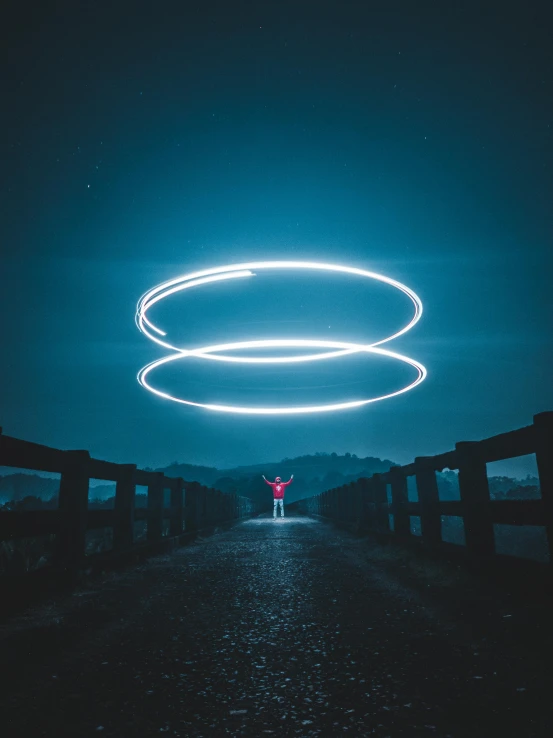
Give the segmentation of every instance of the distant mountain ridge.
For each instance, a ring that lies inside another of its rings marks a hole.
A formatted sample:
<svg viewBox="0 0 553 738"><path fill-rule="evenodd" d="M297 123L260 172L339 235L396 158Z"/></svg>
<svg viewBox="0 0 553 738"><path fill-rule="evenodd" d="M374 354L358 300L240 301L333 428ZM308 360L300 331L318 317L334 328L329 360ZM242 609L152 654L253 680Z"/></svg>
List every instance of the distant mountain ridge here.
<svg viewBox="0 0 553 738"><path fill-rule="evenodd" d="M314 494L377 472L385 472L395 464L391 461L370 457L360 458L353 454L340 455L324 453L318 453L275 462L269 462L227 469L175 462L169 466L156 469L170 477L181 477L187 481L195 481L209 487L213 487L227 493L234 492L260 500L270 492L262 480L262 474L272 480L278 475L286 479L294 473L294 482L286 495L289 501ZM0 476L0 504L21 500L27 497L35 497L42 500L49 500L59 492L59 480L41 476L36 473L18 473ZM109 483L91 488L89 498L103 500L114 495L115 485Z"/></svg>
<svg viewBox="0 0 553 738"><path fill-rule="evenodd" d="M279 462L268 462L222 470L214 468L175 463L167 467L156 469L172 477L182 477L190 481L197 481L208 486L212 486L227 493L234 492L256 499L262 499L267 496L268 490L262 479L263 474L269 479L274 479L277 475L287 480L294 473L294 483L288 488L286 497L289 501L316 494L325 490L377 473L383 473L396 464L390 460L373 457L358 457L354 454L318 453L290 459L286 458Z"/></svg>
<svg viewBox="0 0 553 738"><path fill-rule="evenodd" d="M34 473L27 474L18 472L4 476L0 476L0 504L13 500L19 500L31 496L46 500L58 494L59 488L59 479L46 478Z"/></svg>
<svg viewBox="0 0 553 738"><path fill-rule="evenodd" d="M279 462L270 462L226 469L176 462L166 467L155 469L171 477L180 477L190 482L195 481L226 493L234 492L261 501L268 501L271 493L262 478L263 473L268 479L273 479L278 475L287 480L294 473L294 482L287 490L286 498L288 502L318 494L323 491L344 485L363 477L369 477L375 473L383 473L397 464L389 460L372 457L358 457L354 454L318 453L290 459L286 458ZM59 489L59 479L41 476L36 473L17 473L0 476L0 505L19 502L28 498L45 502L57 497ZM539 498L539 479L528 475L525 480L517 480L506 477L489 477L491 498ZM459 500L457 472L446 471L437 475L441 500ZM114 497L115 483L107 483L90 488L89 499L104 501ZM410 477L408 488L409 499L415 501L417 493L412 490ZM145 494L145 489L137 486L137 494Z"/></svg>

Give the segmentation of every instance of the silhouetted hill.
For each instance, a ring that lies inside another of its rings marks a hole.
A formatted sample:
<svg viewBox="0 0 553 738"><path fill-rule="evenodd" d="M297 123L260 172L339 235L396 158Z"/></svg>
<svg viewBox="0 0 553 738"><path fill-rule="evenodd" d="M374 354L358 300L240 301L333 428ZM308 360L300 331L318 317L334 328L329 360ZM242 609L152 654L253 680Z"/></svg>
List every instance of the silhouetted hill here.
<svg viewBox="0 0 553 738"><path fill-rule="evenodd" d="M394 462L373 457L361 458L351 454L340 456L336 454L318 453L317 454L247 466L225 469L175 462L167 467L156 469L171 477L181 477L188 481L196 481L204 485L218 489L226 493L235 492L258 500L271 493L261 478L262 473L271 480L278 475L284 478L294 474L294 484L288 489L287 499L291 501L323 491L374 473L387 471ZM11 501L15 502L30 498L46 501L58 495L59 479L46 478L37 474L16 473L0 476L0 505ZM89 498L103 501L115 495L115 484L107 484L91 487Z"/></svg>
<svg viewBox="0 0 553 738"><path fill-rule="evenodd" d="M287 480L294 473L294 483L289 487L286 497L288 502L311 496L373 474L386 472L395 462L374 457L360 457L350 454L340 456L336 454L319 453L275 462L270 462L221 470L214 467L174 463L167 467L157 469L172 477L182 476L186 481L195 481L228 493L234 492L258 500L268 500L272 491L263 483L262 474L271 480L278 475ZM17 473L0 476L0 505L19 503L27 510L58 497L59 480L30 473ZM491 498L534 498L539 496L539 483L537 478L528 475L524 481L502 476L489 478ZM457 472L447 471L437 475L441 500L459 500L458 477ZM89 499L101 503L114 498L115 484L107 483L90 488ZM414 478L409 479L409 499L416 500L416 492L412 485ZM144 494L146 489L138 487L137 494Z"/></svg>
<svg viewBox="0 0 553 738"><path fill-rule="evenodd" d="M234 491L254 499L262 499L271 493L261 478L263 473L271 481L278 475L287 480L294 473L294 483L288 488L286 499L290 501L313 495L325 490L380 472L386 472L395 462L374 457L358 457L354 454L339 455L335 453L318 453L275 462L269 462L223 470L186 464L173 464L168 467L155 470L164 472L168 476L181 476L189 481L197 481L229 493Z"/></svg>
<svg viewBox="0 0 553 738"><path fill-rule="evenodd" d="M9 501L18 501L30 496L45 500L53 497L57 495L59 491L59 479L51 478L46 478L37 474L16 473L4 476L0 476L0 505Z"/></svg>
<svg viewBox="0 0 553 738"><path fill-rule="evenodd" d="M214 467L203 466L184 463L174 462L166 467L162 467L155 469L155 471L162 472L167 476L172 477L181 477L187 481L195 481L210 487L214 486L215 480L222 476L223 472Z"/></svg>

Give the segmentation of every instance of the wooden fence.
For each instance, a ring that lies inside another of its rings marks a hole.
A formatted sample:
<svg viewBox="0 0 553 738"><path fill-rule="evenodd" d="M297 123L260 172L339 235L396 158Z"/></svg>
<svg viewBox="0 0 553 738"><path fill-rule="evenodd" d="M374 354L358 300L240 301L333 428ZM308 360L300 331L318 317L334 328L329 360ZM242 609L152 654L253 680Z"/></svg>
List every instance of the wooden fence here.
<svg viewBox="0 0 553 738"><path fill-rule="evenodd" d="M141 549L149 553L163 548L159 545L171 539L173 545L193 537L198 531L240 518L250 517L260 512L260 506L251 499L234 494L226 494L194 482L186 482L181 478L170 478L159 472L139 470L134 464L117 464L91 458L87 450L64 451L3 435L0 428L0 466L61 474L58 505L56 510L16 511L0 511L0 541L51 534L56 534L54 566L58 571L75 572L82 568L85 558L86 534L88 530L113 527L113 550L106 555L116 556ZM89 483L90 479L116 482L114 509L89 509ZM147 524L146 543L134 543L134 521L145 520ZM137 508L135 504L136 485L147 486L147 508ZM164 507L165 490L170 490L170 507ZM163 536L164 521L169 518L168 536Z"/></svg>
<svg viewBox="0 0 553 738"><path fill-rule="evenodd" d="M452 451L434 456L417 457L411 464L391 468L387 473L373 475L293 504L302 512L354 524L362 531L382 533L407 541L416 538L411 534L410 516L420 517L422 542L432 548L450 548L454 545L442 542L442 516L457 516L463 520L467 553L479 557L489 557L495 554L494 524L541 526L545 528L549 550L549 561L553 562L553 412L545 412L534 416L532 425L476 442L458 442ZM492 500L490 496L486 464L529 454L535 454L537 463L541 496L537 499L514 499ZM460 499L453 501L440 500L436 475L445 469L458 470ZM415 476L418 502L408 501L407 479ZM390 503L387 486L391 487ZM390 515L394 523L390 527Z"/></svg>

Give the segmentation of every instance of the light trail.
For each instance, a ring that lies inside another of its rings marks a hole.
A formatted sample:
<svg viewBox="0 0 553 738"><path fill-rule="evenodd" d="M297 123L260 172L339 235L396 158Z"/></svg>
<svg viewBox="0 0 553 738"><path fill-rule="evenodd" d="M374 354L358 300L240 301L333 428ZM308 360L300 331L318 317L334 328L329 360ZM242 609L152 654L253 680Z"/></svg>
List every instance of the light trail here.
<svg viewBox="0 0 553 738"><path fill-rule="evenodd" d="M182 404L219 412L261 415L280 415L329 412L354 408L393 397L411 390L425 379L427 372L422 364L405 356L377 347L403 335L419 321L422 314L422 303L416 293L401 283L383 275L353 267L316 262L294 261L259 261L223 266L191 273L166 282L145 293L139 301L135 318L138 328L154 342L177 353L150 363L139 372L138 381L142 386L160 397ZM228 280L255 276L254 270L276 270L281 269L299 269L342 273L380 281L401 291L413 302L414 315L405 326L393 334L368 345L348 342L305 339L273 339L227 343L195 348L176 346L161 338L168 335L150 320L147 315L149 309L171 295L186 289ZM373 398L321 405L281 407L249 407L196 402L183 399L157 389L148 382L148 376L154 369L174 361L192 357L205 360L243 364L283 364L325 360L357 353L376 354L398 360L411 366L417 370L417 378L407 386L388 394ZM322 348L330 350L323 352L285 356L229 356L227 352L248 349L264 349L269 348Z"/></svg>

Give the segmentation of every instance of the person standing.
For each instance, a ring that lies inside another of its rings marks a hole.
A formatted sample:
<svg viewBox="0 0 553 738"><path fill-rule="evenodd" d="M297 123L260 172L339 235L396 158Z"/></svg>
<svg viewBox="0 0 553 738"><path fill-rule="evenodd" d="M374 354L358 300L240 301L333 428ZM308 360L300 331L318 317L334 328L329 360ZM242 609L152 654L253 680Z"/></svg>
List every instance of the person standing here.
<svg viewBox="0 0 553 738"><path fill-rule="evenodd" d="M274 500L273 517L276 521L277 515L277 507L280 506L281 519L284 517L284 504L283 506L285 489L292 481L294 475L292 474L288 482L282 482L281 478L277 476L274 482L269 482L263 474L262 476L265 482L272 487Z"/></svg>

